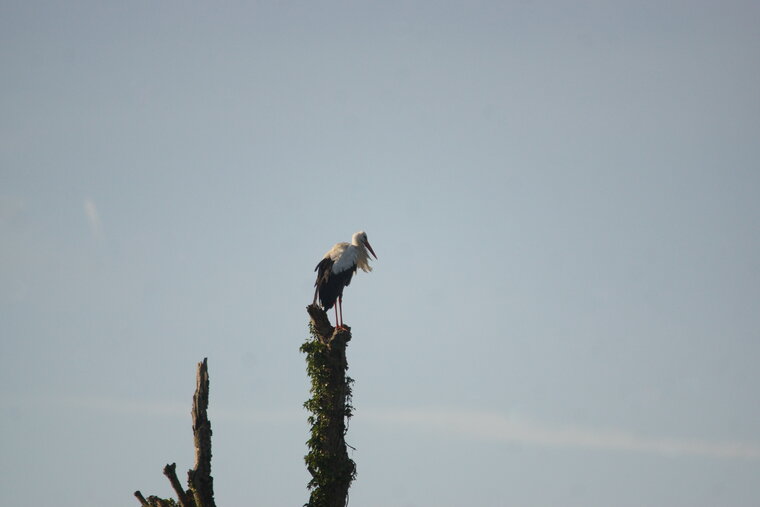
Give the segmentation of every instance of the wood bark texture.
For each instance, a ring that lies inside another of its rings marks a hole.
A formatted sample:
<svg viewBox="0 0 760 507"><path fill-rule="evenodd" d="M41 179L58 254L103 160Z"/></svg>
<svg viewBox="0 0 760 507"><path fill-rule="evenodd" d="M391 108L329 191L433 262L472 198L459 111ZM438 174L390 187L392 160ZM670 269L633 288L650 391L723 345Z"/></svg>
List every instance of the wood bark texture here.
<svg viewBox="0 0 760 507"><path fill-rule="evenodd" d="M175 505L182 507L215 507L213 495L213 479L211 475L211 428L207 413L209 393L209 382L207 361L205 357L202 362L197 364L196 388L193 400L192 417L196 459L195 468L188 471L188 490L183 490L176 474L176 463L167 464L163 471L178 497L177 501L166 499L151 495L146 499L139 490L133 494L143 507L171 507Z"/></svg>
<svg viewBox="0 0 760 507"><path fill-rule="evenodd" d="M195 449L195 468L188 471L188 484L195 500L196 507L215 507L213 488L213 478L211 474L211 440L212 432L210 422L207 415L209 392L209 381L207 365L207 360L205 357L203 362L198 364L196 390L193 400L193 407L192 412Z"/></svg>

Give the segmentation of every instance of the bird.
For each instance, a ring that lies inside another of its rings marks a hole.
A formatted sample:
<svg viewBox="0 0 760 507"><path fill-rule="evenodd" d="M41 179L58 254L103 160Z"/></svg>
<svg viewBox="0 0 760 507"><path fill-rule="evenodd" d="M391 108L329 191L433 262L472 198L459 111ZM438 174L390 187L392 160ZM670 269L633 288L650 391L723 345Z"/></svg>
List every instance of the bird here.
<svg viewBox="0 0 760 507"><path fill-rule="evenodd" d="M360 231L353 234L351 243L345 242L336 243L324 256L314 269L317 273L315 284L314 305L319 301L322 307L326 311L335 306L336 320L336 328L345 329L343 325L342 304L342 296L344 288L349 285L358 267L365 272L369 272L373 270L369 263L369 253L377 259L376 255L367 238L366 232Z"/></svg>

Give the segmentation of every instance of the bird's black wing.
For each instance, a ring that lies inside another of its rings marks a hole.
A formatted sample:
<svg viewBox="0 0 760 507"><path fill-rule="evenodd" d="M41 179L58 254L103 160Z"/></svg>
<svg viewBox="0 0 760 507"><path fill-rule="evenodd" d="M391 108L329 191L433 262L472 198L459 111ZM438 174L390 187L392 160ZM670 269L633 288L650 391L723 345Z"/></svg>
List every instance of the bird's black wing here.
<svg viewBox="0 0 760 507"><path fill-rule="evenodd" d="M333 273L332 269L334 262L331 258L326 257L316 266L317 276L315 283L315 303L318 297L321 305L326 311L333 307L337 299L342 296L344 287L348 285L356 271L356 267L344 271L339 273Z"/></svg>
<svg viewBox="0 0 760 507"><path fill-rule="evenodd" d="M330 257L325 257L318 263L314 270L318 272L316 281L315 282L315 287L319 285L321 280L324 280L326 276L328 276L332 268L334 262Z"/></svg>

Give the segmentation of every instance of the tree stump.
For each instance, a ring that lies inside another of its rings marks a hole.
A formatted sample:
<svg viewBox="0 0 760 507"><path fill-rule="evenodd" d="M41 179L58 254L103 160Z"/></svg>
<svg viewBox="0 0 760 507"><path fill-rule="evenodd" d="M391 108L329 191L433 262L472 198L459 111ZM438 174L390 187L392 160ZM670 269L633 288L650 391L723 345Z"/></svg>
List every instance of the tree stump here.
<svg viewBox="0 0 760 507"><path fill-rule="evenodd" d="M311 413L308 420L311 425L311 436L307 443L309 451L305 458L306 465L312 477L308 485L311 492L308 507L345 507L350 485L356 476L356 465L348 455L345 439L347 421L352 415L352 379L346 375L347 368L346 347L351 338L350 328L337 329L331 326L325 312L315 305L309 305L307 310L311 318L310 327L312 338L301 346L301 351L307 354L307 371L311 380L311 397L304 405Z"/></svg>

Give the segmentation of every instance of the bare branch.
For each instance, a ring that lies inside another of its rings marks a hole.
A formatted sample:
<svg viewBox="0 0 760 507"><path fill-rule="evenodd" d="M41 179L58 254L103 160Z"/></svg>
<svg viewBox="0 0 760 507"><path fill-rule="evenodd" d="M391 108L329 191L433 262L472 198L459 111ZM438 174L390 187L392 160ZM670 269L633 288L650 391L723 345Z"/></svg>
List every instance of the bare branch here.
<svg viewBox="0 0 760 507"><path fill-rule="evenodd" d="M139 490L138 490L134 492L134 496L138 499L143 507L148 507L149 505L147 501Z"/></svg>
<svg viewBox="0 0 760 507"><path fill-rule="evenodd" d="M196 507L193 498L187 494L182 487L176 474L176 463L175 463L165 465L163 472L170 482L172 487L177 495L180 507Z"/></svg>

